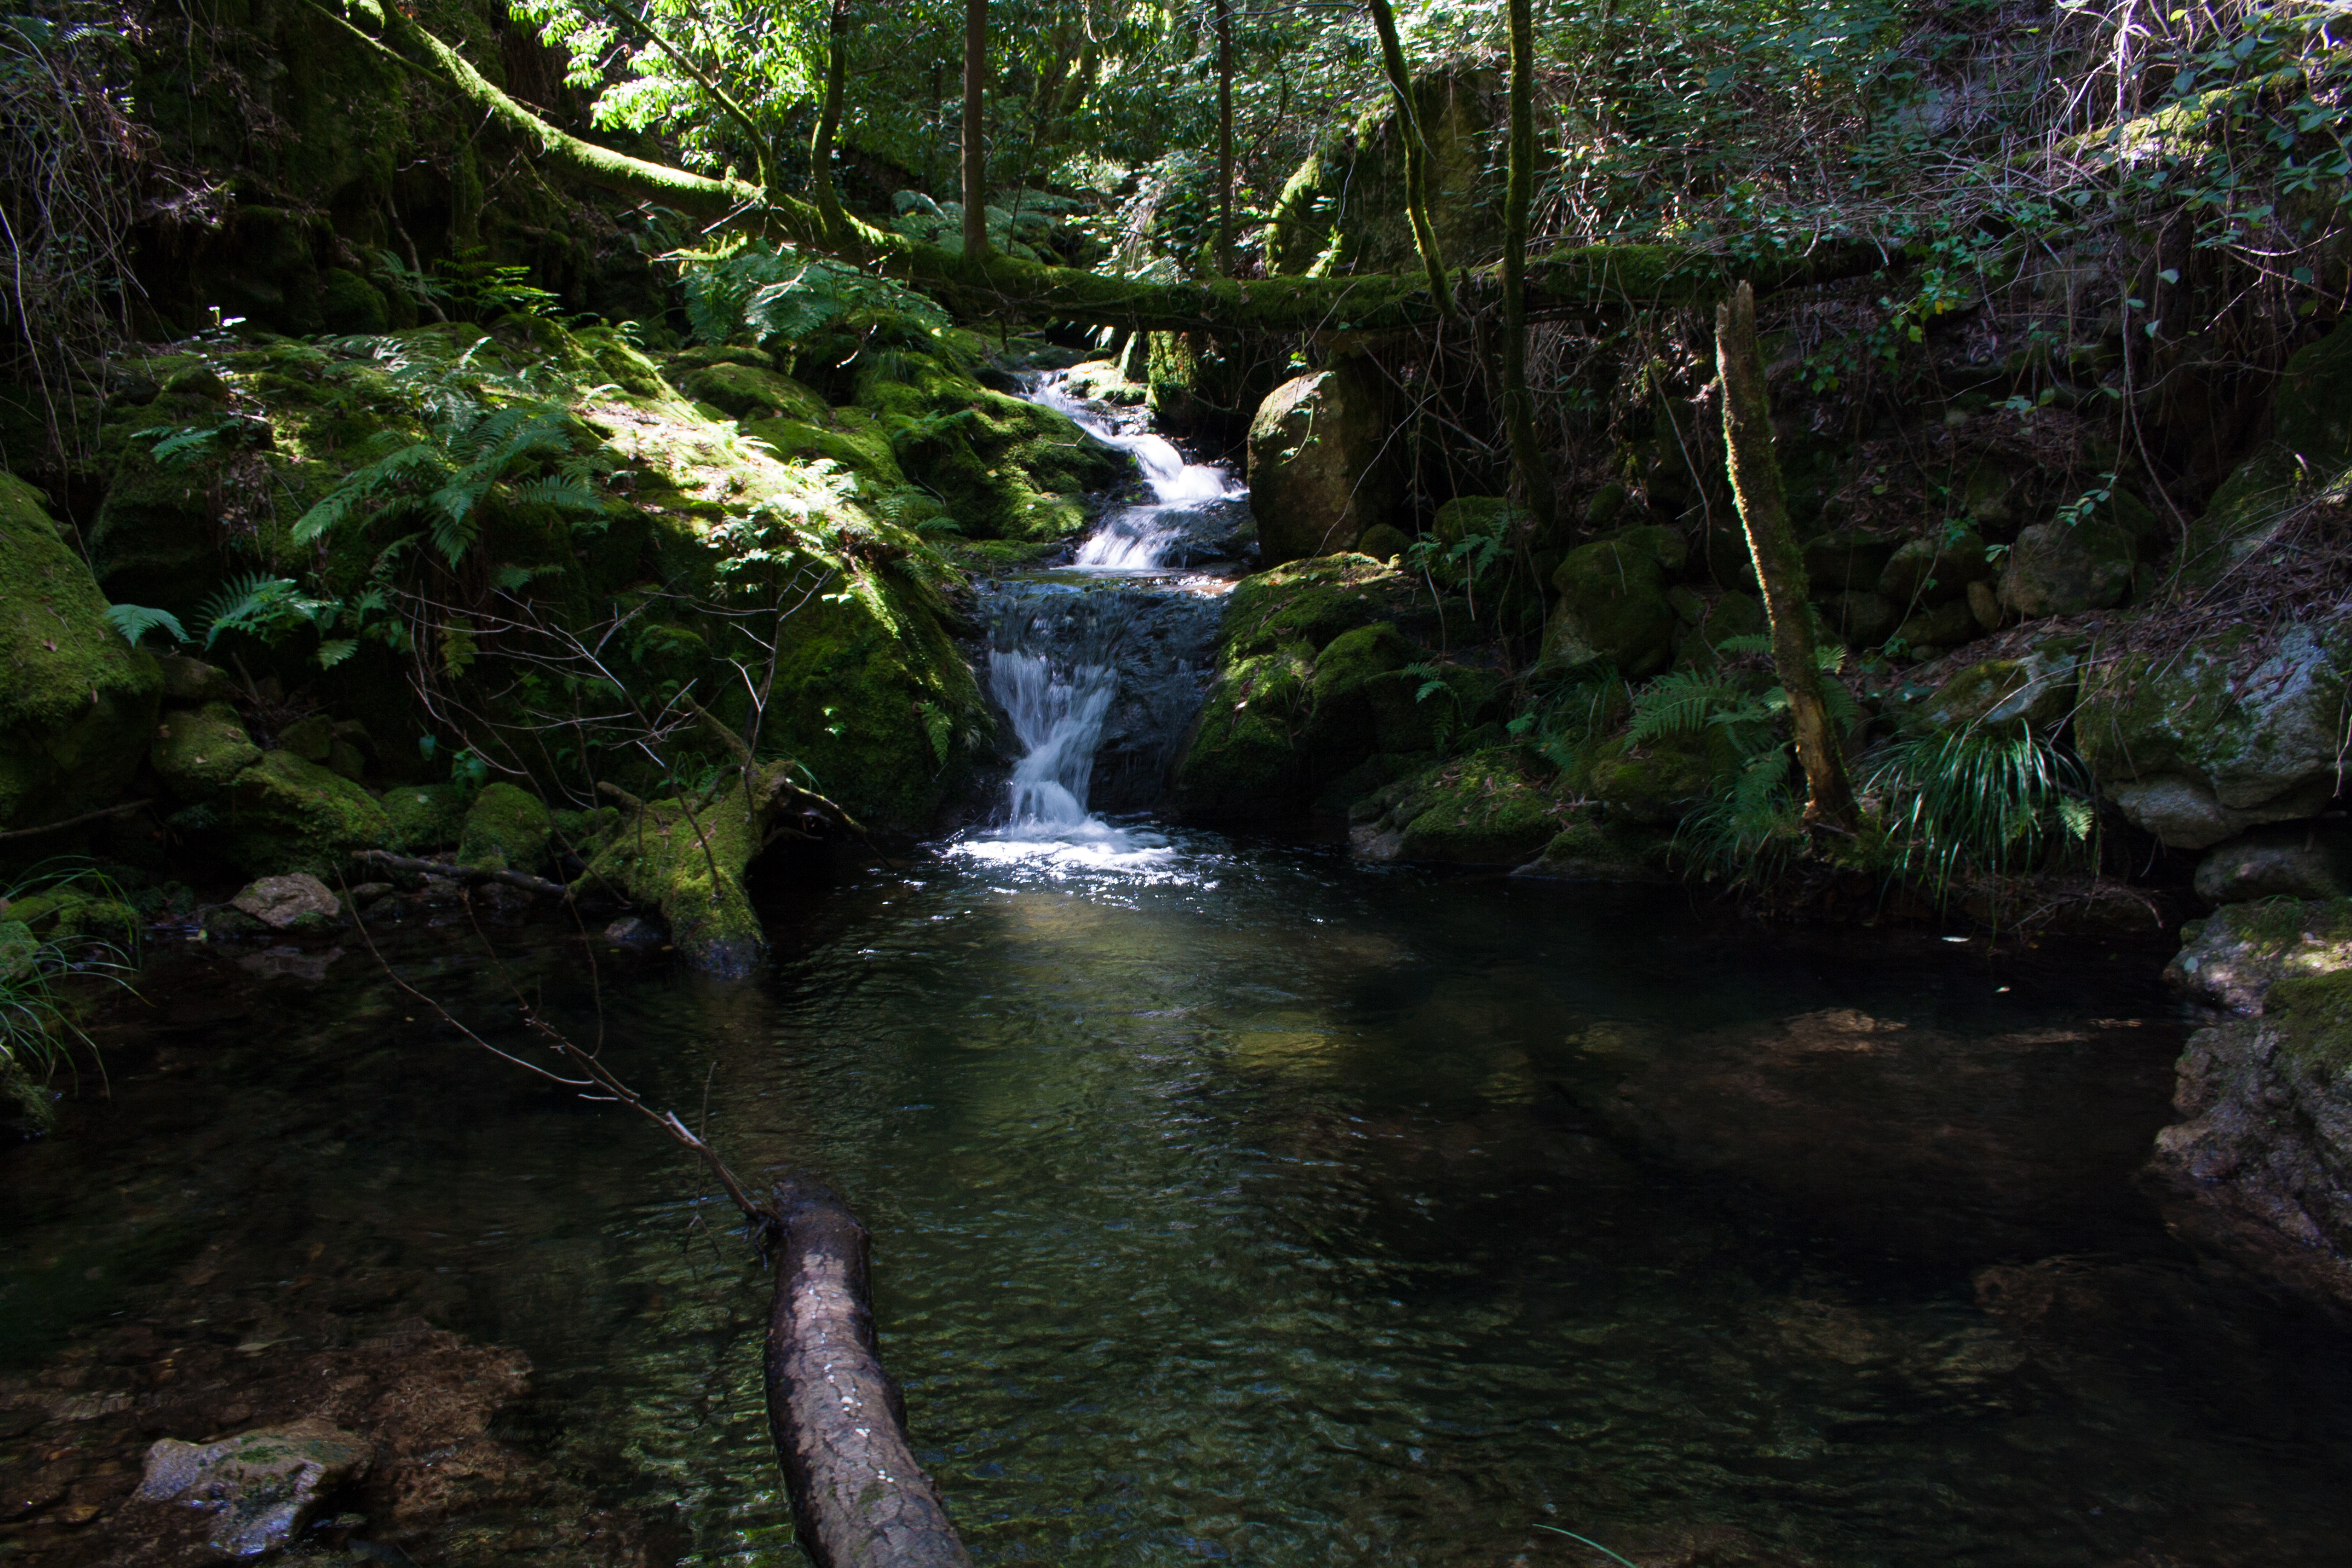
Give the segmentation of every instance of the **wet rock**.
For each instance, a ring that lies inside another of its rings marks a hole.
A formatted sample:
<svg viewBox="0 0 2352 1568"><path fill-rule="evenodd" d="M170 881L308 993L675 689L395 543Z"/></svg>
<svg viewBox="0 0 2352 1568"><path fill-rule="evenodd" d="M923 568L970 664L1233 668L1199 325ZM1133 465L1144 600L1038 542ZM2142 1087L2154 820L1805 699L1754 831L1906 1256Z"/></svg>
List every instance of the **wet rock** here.
<svg viewBox="0 0 2352 1568"><path fill-rule="evenodd" d="M1265 396L1254 416L1248 436L1247 477L1264 560L1270 565L1350 550L1368 529L1391 521L1393 499L1389 477L1384 400L1377 376L1367 369L1347 363L1286 382Z"/></svg>
<svg viewBox="0 0 2352 1568"><path fill-rule="evenodd" d="M252 1431L201 1446L167 1436L152 1447L135 1500L147 1504L174 1504L216 1515L209 1537L212 1545L233 1558L251 1558L284 1547L311 1521L327 1494L365 1474L373 1459L373 1446L361 1437L316 1419Z"/></svg>
<svg viewBox="0 0 2352 1568"><path fill-rule="evenodd" d="M605 939L622 947L643 948L656 946L664 941L666 933L656 925L640 917L630 915L613 921L604 931Z"/></svg>
<svg viewBox="0 0 2352 1568"><path fill-rule="evenodd" d="M2086 669L2074 729L2077 747L2107 794L2134 822L2172 847L2204 849L2264 823L2317 816L2336 792L2352 638L2342 627L2296 624L2270 638L2248 626L2230 628L2159 659L2137 654Z"/></svg>
<svg viewBox="0 0 2352 1568"><path fill-rule="evenodd" d="M2320 901L2275 900L2258 904L2226 905L2205 921L2186 922L2181 929L2183 946L2165 970L2165 981L2198 1003L2247 1014L2258 1014L2271 987L2281 979L2324 974L2352 968L2352 899Z"/></svg>
<svg viewBox="0 0 2352 1568"><path fill-rule="evenodd" d="M316 926L339 921L341 910L337 898L322 882L310 875L299 873L259 879L246 887L231 900L234 906L275 931L300 928L306 921Z"/></svg>
<svg viewBox="0 0 2352 1568"><path fill-rule="evenodd" d="M2328 900L2352 896L2352 829L2339 820L2321 823L2282 824L2261 827L2213 847L2200 863L2194 876L2195 892L2209 902L2220 904L2282 897L2298 900Z"/></svg>
<svg viewBox="0 0 2352 1568"><path fill-rule="evenodd" d="M180 800L204 803L218 796L247 768L262 757L262 750L252 742L235 710L225 702L213 701L199 709L170 711L163 715L149 758L161 782Z"/></svg>
<svg viewBox="0 0 2352 1568"><path fill-rule="evenodd" d="M162 678L163 700L169 703L191 705L226 701L233 691L226 671L188 656L173 654L157 657L157 666Z"/></svg>
<svg viewBox="0 0 2352 1568"><path fill-rule="evenodd" d="M536 795L502 781L485 786L466 814L460 833L457 858L464 865L489 869L511 869L536 874L544 868L553 826L547 807Z"/></svg>
<svg viewBox="0 0 2352 1568"><path fill-rule="evenodd" d="M1999 599L2002 610L2027 619L2113 607L2130 595L2137 556L2135 542L2121 525L2095 514L2076 523L2054 522L2035 524L2021 531L2010 552L2000 582Z"/></svg>

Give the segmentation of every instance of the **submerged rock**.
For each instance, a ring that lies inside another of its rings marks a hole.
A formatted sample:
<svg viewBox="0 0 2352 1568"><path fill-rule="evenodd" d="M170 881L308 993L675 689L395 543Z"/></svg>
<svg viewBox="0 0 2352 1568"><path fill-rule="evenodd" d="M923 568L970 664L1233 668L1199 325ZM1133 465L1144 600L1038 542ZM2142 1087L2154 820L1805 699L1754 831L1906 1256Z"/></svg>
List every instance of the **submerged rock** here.
<svg viewBox="0 0 2352 1568"><path fill-rule="evenodd" d="M330 1492L365 1474L373 1459L373 1444L320 1420L310 1419L249 1432L201 1446L166 1436L152 1447L135 1500L151 1504L176 1504L218 1516L210 1535L211 1545L235 1558L253 1558L286 1546L310 1521Z"/></svg>
<svg viewBox="0 0 2352 1568"><path fill-rule="evenodd" d="M304 873L262 878L247 886L231 900L235 907L275 931L300 929L306 924L320 925L339 921L342 908L334 894L317 879Z"/></svg>

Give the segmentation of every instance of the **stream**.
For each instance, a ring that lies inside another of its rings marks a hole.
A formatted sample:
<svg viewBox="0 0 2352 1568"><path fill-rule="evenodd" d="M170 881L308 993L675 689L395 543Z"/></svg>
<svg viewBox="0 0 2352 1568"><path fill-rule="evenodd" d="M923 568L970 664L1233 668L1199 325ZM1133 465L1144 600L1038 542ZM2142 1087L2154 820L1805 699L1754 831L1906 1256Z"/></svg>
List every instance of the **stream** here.
<svg viewBox="0 0 2352 1568"><path fill-rule="evenodd" d="M499 1046L523 1047L514 997L530 995L660 1103L703 1122L741 1171L812 1170L848 1196L875 1235L876 1312L918 1447L981 1564L1591 1564L1569 1531L1651 1564L2270 1565L2338 1563L2352 1523L2352 1357L2342 1336L2199 1263L2136 1185L2186 1031L2149 943L2072 942L2007 952L1919 932L1777 932L1733 923L1674 889L1615 889L1351 862L1339 850L1154 824L1144 812L1202 683L1228 569L1187 555L1234 503L1229 479L1178 462L1153 500L1110 514L1075 565L993 585L985 681L1018 736L1002 817L896 869L781 871L769 890L777 961L753 984L715 984L551 922L396 933L384 960ZM152 1438L233 1429L239 1405L192 1407L169 1427L154 1369L180 1356L257 1379L307 1356L411 1344L434 1329L528 1355L531 1382L488 1433L531 1467L404 1552L415 1563L795 1563L759 1384L767 1280L695 1172L637 1122L524 1075L460 1038L349 940L292 957L230 944L159 943L137 1004L107 1014L104 1086L87 1069L58 1137L0 1152L0 1472L58 1476L59 1498L120 1496ZM0 1496L0 1563L79 1560L64 1502L15 1524ZM636 1556L598 1554L577 1524L623 1521Z"/></svg>

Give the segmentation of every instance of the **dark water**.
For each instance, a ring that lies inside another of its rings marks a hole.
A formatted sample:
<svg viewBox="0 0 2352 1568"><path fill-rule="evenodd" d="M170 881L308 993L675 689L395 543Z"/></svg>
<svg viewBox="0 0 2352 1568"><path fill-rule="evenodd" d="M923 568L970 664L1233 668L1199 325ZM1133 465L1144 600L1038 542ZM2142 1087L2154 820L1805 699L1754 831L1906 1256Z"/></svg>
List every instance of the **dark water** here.
<svg viewBox="0 0 2352 1568"><path fill-rule="evenodd" d="M1163 847L987 846L854 879L778 929L786 953L763 984L727 987L599 957L603 1029L612 1060L711 1131L742 1167L801 1164L849 1194L877 1235L878 1312L920 1449L983 1564L1599 1563L1551 1524L1651 1563L2340 1563L2352 1503L2352 1360L2343 1341L2177 1252L2131 1178L2165 1110L2181 1027L2155 984L2160 952L2077 945L2005 958L1919 936L1770 938L1696 915L1682 897L1361 868L1317 852L1182 836ZM461 1045L352 951L323 972L264 980L212 952L160 963L150 1012L116 1028L113 1098L76 1108L68 1137L0 1153L0 1364L38 1369L124 1321L266 1349L413 1317L530 1354L535 1389L500 1429L611 1506L678 1520L660 1561L796 1563L767 1449L756 1366L765 1283L687 1169L645 1131ZM512 982L585 1032L597 1027L586 942L507 930L507 976L457 946L396 948L404 970L497 1039L514 1040Z"/></svg>

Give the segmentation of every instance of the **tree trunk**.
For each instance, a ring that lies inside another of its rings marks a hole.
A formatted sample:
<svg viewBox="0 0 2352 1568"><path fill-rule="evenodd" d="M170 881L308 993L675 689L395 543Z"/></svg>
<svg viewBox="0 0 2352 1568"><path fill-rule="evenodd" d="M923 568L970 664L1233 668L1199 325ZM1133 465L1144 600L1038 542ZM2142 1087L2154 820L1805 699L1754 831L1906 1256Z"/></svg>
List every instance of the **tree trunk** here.
<svg viewBox="0 0 2352 1568"><path fill-rule="evenodd" d="M1532 0L1508 0L1509 58L1507 179L1504 216L1504 248L1500 275L1504 336L1503 397L1507 429L1514 463L1538 537L1551 534L1557 507L1548 464L1538 439L1526 371L1527 328L1525 266L1535 172L1535 142L1532 110Z"/></svg>
<svg viewBox="0 0 2352 1568"><path fill-rule="evenodd" d="M811 189L828 240L838 247L854 245L854 235L840 203L833 169L835 148L842 112L850 29L847 16L849 0L831 0L825 86L821 111L811 138Z"/></svg>
<svg viewBox="0 0 2352 1568"><path fill-rule="evenodd" d="M812 1184L793 1182L777 1187L772 1206L778 1226L774 1289L764 1361L771 1433L788 1484L798 1542L819 1568L970 1568L970 1561L930 1479L918 1466L907 1441L903 1398L878 1359L868 1288L869 1235L835 1194Z"/></svg>
<svg viewBox="0 0 2352 1568"><path fill-rule="evenodd" d="M1234 167L1233 89L1234 66L1231 0L1215 0L1215 25L1218 46L1218 123L1217 181L1219 213L1214 254L1215 270L1223 277L1233 273Z"/></svg>
<svg viewBox="0 0 2352 1568"><path fill-rule="evenodd" d="M986 161L984 141L984 100L987 52L987 0L966 0L961 150L962 241L965 257L982 259L990 249L986 221Z"/></svg>
<svg viewBox="0 0 2352 1568"><path fill-rule="evenodd" d="M1426 202L1427 153L1412 97L1410 76L1389 0L1368 0L1381 44L1383 65L1396 100L1399 122L1403 137L1408 215L1432 295L1441 315L1454 315L1456 310Z"/></svg>
<svg viewBox="0 0 2352 1568"><path fill-rule="evenodd" d="M1798 755L1810 784L1804 820L1851 832L1856 824L1856 808L1836 732L1823 703L1802 558L1790 527L1773 443L1765 368L1756 333L1753 289L1744 279L1717 310L1718 353L1729 475L1765 602L1776 669L1787 695Z"/></svg>

